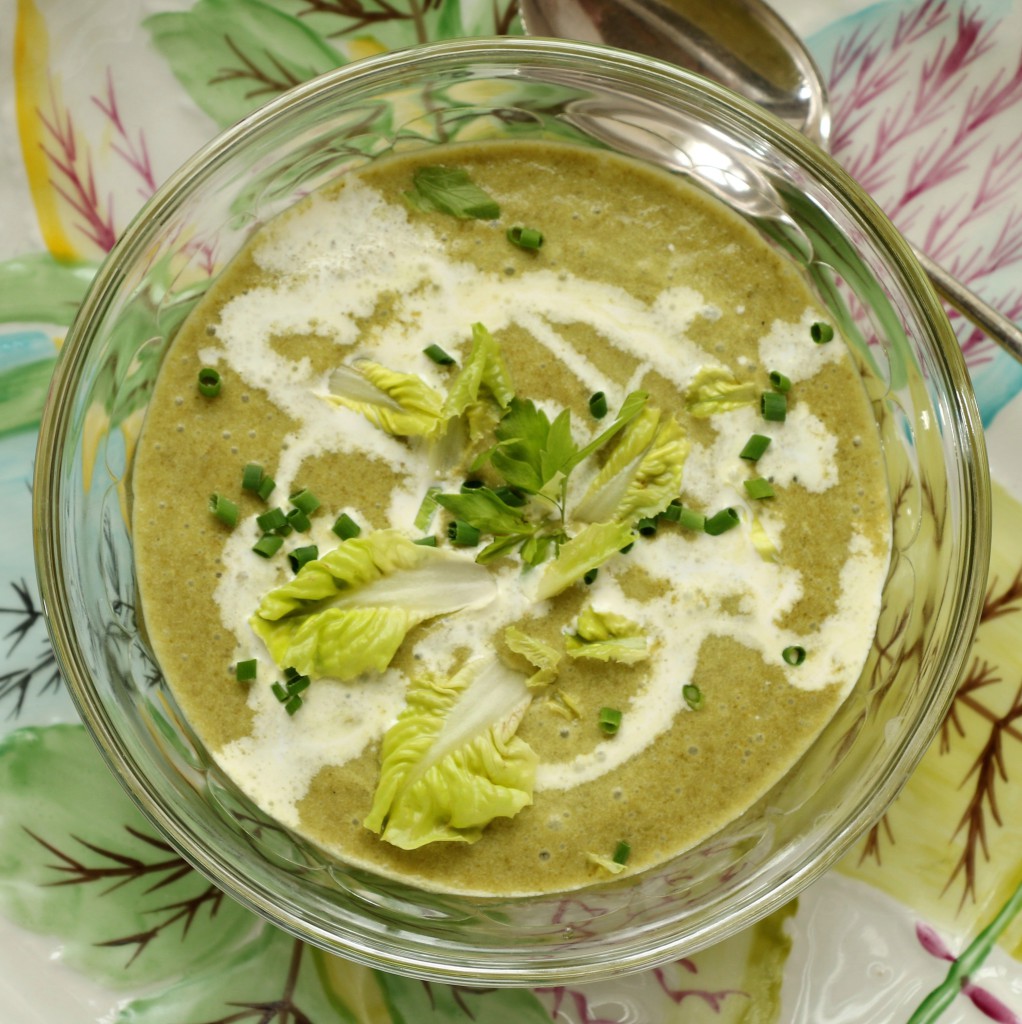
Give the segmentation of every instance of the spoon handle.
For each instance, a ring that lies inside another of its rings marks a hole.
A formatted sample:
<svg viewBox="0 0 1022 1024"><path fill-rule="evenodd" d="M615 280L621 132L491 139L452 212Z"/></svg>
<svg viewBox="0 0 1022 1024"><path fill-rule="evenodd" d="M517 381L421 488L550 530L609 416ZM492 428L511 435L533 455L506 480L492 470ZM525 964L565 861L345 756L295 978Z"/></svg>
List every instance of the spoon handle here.
<svg viewBox="0 0 1022 1024"><path fill-rule="evenodd" d="M982 299L917 249L913 248L914 254L939 295L949 304L1017 360L1022 363L1022 329Z"/></svg>

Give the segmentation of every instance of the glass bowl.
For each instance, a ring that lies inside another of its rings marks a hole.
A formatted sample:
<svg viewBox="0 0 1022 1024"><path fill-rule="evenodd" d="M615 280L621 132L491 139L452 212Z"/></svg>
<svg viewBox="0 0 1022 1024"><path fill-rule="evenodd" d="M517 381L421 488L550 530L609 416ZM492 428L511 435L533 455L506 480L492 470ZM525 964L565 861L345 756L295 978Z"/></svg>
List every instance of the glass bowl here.
<svg viewBox="0 0 1022 1024"><path fill-rule="evenodd" d="M824 872L880 816L922 756L949 706L980 611L990 544L989 482L980 422L963 360L944 313L905 243L872 201L823 153L782 123L726 90L667 64L602 47L544 40L502 39L447 42L360 61L300 86L234 126L188 161L147 204L102 266L62 349L40 433L33 508L39 576L56 656L86 725L133 799L184 856L228 894L300 938L361 963L426 979L465 984L532 985L581 981L656 966L720 940L778 908ZM449 139L553 138L618 150L669 169L721 199L797 266L843 330L876 413L890 488L894 546L876 637L858 685L797 766L756 805L702 845L651 871L575 893L525 898L471 898L426 892L337 862L279 826L243 796L188 729L152 657L137 607L130 526L132 449L162 356L181 321L254 229L316 187L392 151L430 147Z"/></svg>

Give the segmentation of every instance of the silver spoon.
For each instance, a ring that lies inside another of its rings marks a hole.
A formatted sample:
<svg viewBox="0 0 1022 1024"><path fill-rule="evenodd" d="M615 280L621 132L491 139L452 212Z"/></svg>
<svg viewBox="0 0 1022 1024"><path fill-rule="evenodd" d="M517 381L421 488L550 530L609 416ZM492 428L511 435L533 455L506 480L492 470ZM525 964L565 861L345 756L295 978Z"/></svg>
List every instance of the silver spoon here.
<svg viewBox="0 0 1022 1024"><path fill-rule="evenodd" d="M798 37L776 13L760 0L519 0L522 21L528 35L558 37L612 45L671 62L715 80L750 99L786 121L825 149L830 131L829 105L820 71ZM969 321L1022 363L1022 329L912 246L913 252L938 294Z"/></svg>

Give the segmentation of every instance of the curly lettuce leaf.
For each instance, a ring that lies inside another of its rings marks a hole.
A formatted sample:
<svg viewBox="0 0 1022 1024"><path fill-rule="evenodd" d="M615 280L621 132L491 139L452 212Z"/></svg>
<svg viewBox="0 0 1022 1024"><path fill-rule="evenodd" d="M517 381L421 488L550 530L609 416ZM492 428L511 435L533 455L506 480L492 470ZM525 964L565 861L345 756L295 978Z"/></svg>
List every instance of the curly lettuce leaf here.
<svg viewBox="0 0 1022 1024"><path fill-rule="evenodd" d="M734 410L745 406L757 404L760 393L752 382L739 382L733 373L725 367L708 367L700 368L686 391L685 401L688 412L696 418L707 418L715 414Z"/></svg>
<svg viewBox="0 0 1022 1024"><path fill-rule="evenodd" d="M504 640L510 650L522 656L538 670L527 681L527 686L531 689L537 689L546 686L556 678L559 664L562 656L560 651L549 645L530 636L522 630L512 626L507 628L504 633Z"/></svg>
<svg viewBox="0 0 1022 1024"><path fill-rule="evenodd" d="M634 664L647 658L649 653L647 638L641 626L628 618L611 612L598 612L590 606L582 610L578 617L574 633L565 635L565 648L570 658L591 658L602 661L612 661L625 664Z"/></svg>
<svg viewBox="0 0 1022 1024"><path fill-rule="evenodd" d="M531 699L523 676L503 666L494 656L470 661L448 681L425 675L412 680L404 710L383 738L381 776L370 811L362 824L388 842L407 851L437 841L476 842L487 825L497 817L512 817L531 802L537 761L536 753L515 734Z"/></svg>
<svg viewBox="0 0 1022 1024"><path fill-rule="evenodd" d="M643 517L653 517L662 511L680 491L683 469L690 445L680 426L673 417L664 418L658 409L646 406L627 426L607 460L574 510L575 517L585 522L634 522Z"/></svg>
<svg viewBox="0 0 1022 1024"><path fill-rule="evenodd" d="M499 345L482 323L474 323L472 327L472 345L469 354L450 387L443 406L444 416L448 418L472 413L474 408L481 400L481 395L489 393L502 409L506 409L514 396L514 389Z"/></svg>
<svg viewBox="0 0 1022 1024"><path fill-rule="evenodd" d="M267 593L249 622L280 668L292 667L304 675L348 680L368 671L384 671L410 629L429 618L489 602L497 591L487 570L466 558L415 543L396 530L381 530L346 541L318 559L306 563L291 581Z"/></svg>
<svg viewBox="0 0 1022 1024"><path fill-rule="evenodd" d="M560 546L556 559L546 565L538 581L534 594L536 600L545 600L555 596L580 579L591 569L598 567L635 539L630 524L622 522L590 523L569 540Z"/></svg>
<svg viewBox="0 0 1022 1024"><path fill-rule="evenodd" d="M330 376L330 390L325 397L333 404L347 407L361 414L377 427L394 436L409 437L417 436L432 437L438 434L444 424L443 401L438 393L417 375L398 372L366 359L359 359L353 365L337 367Z"/></svg>

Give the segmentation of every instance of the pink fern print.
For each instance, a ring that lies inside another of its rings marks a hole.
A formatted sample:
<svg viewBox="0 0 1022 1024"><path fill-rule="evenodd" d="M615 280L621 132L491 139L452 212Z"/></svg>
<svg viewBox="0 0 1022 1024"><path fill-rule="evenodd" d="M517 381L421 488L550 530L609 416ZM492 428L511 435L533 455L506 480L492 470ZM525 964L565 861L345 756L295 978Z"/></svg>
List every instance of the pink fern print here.
<svg viewBox="0 0 1022 1024"><path fill-rule="evenodd" d="M1009 28L986 7L958 0L919 0L878 6L828 29L814 47L829 85L833 113L832 152L845 168L877 199L899 229L931 257L1010 317L1022 318L1022 291L1016 283L1022 272L1022 36L1016 14ZM983 369L998 357L997 347L953 312L951 317L979 391Z"/></svg>
<svg viewBox="0 0 1022 1024"><path fill-rule="evenodd" d="M118 235L114 225L112 193L101 194L96 178L91 149L83 140L71 112L64 107L51 85L48 111L39 110L38 115L45 130L46 141L41 145L51 167L50 181L56 191L67 203L76 216L74 227L103 252L110 251Z"/></svg>

